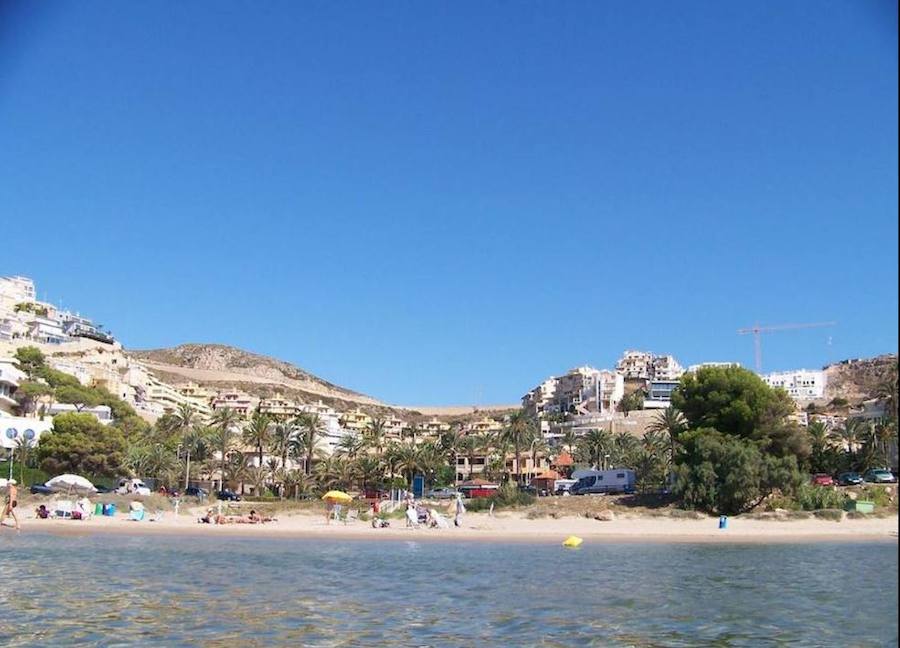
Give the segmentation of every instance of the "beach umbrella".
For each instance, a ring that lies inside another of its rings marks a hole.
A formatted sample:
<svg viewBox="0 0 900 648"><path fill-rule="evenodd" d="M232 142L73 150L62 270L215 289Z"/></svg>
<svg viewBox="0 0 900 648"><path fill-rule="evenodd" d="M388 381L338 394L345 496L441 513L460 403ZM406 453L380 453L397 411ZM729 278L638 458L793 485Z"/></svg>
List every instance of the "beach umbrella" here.
<svg viewBox="0 0 900 648"><path fill-rule="evenodd" d="M326 493L321 498L326 501L342 502L346 503L352 501L352 496L342 491L335 490L331 490Z"/></svg>
<svg viewBox="0 0 900 648"><path fill-rule="evenodd" d="M74 474L64 474L53 478L46 482L45 486L56 491L61 491L83 493L93 493L97 490L91 482L85 478Z"/></svg>

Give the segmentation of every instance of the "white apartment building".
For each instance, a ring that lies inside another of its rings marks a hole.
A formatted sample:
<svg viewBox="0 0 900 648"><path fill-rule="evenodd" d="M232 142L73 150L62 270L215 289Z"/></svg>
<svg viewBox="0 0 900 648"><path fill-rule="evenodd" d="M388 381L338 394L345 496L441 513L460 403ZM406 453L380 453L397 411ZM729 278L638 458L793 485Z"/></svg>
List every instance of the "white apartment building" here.
<svg viewBox="0 0 900 648"><path fill-rule="evenodd" d="M672 355L654 356L652 363L652 379L658 381L677 381L686 372L683 368Z"/></svg>
<svg viewBox="0 0 900 648"><path fill-rule="evenodd" d="M70 413L80 413L93 415L98 421L104 425L110 425L113 421L112 412L109 406L102 405L91 407L84 407L79 410L76 405L67 403L54 403L50 404L45 413L52 418L59 414Z"/></svg>
<svg viewBox="0 0 900 648"><path fill-rule="evenodd" d="M652 353L633 350L626 350L623 355L616 364L617 371L623 375L626 379L633 380L637 379L644 380L649 380L653 374L653 363L654 357Z"/></svg>
<svg viewBox="0 0 900 648"><path fill-rule="evenodd" d="M30 278L19 276L11 276L7 277L0 277L0 311L11 310L18 304L23 303L34 303L36 300L36 295L34 283Z"/></svg>
<svg viewBox="0 0 900 648"><path fill-rule="evenodd" d="M213 411L228 409L233 410L243 417L249 416L251 412L255 409L258 401L251 396L238 390L226 390L218 392L211 402L211 407Z"/></svg>
<svg viewBox="0 0 900 648"><path fill-rule="evenodd" d="M347 412L344 412L340 417L341 426L351 433L362 434L373 420L368 414L358 409Z"/></svg>
<svg viewBox="0 0 900 648"><path fill-rule="evenodd" d="M451 428L450 424L440 420L433 416L431 420L420 423L419 426L423 437L437 438L441 434L450 430Z"/></svg>
<svg viewBox="0 0 900 648"><path fill-rule="evenodd" d="M52 420L47 420L10 416L0 412L0 428L3 432L0 436L0 447L8 450L16 448L20 440L29 438L32 446L36 445L40 437L52 429ZM13 438L10 438L9 430L14 430L11 434Z"/></svg>
<svg viewBox="0 0 900 648"><path fill-rule="evenodd" d="M270 417L281 420L289 419L295 417L299 411L297 403L285 398L280 392L276 392L273 396L261 399L258 408L260 412Z"/></svg>
<svg viewBox="0 0 900 648"><path fill-rule="evenodd" d="M13 358L0 358L0 413L12 414L18 409L18 402L14 399L14 394L18 388L21 381L25 380L26 374L17 367Z"/></svg>
<svg viewBox="0 0 900 648"><path fill-rule="evenodd" d="M734 367L738 368L741 367L740 363L734 362L705 362L697 364L690 365L687 370L689 372L695 372L701 368L718 367L726 368L729 367Z"/></svg>
<svg viewBox="0 0 900 648"><path fill-rule="evenodd" d="M613 410L624 395L624 376L620 373L608 370L599 370L589 366L575 367L562 376L549 378L522 397L523 407L528 415L540 417L545 414L562 412L566 413L585 414L592 412L604 412Z"/></svg>
<svg viewBox="0 0 900 648"><path fill-rule="evenodd" d="M821 370L812 370L800 369L792 371L775 372L764 375L762 379L771 387L784 389L794 400L806 400L823 398L827 380L825 372Z"/></svg>

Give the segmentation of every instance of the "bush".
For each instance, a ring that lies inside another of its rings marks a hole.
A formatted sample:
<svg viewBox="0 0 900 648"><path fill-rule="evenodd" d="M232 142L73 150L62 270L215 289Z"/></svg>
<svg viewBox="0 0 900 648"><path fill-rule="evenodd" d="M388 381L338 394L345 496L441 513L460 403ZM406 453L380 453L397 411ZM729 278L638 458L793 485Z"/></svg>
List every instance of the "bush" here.
<svg viewBox="0 0 900 648"><path fill-rule="evenodd" d="M507 484L500 488L495 495L485 498L475 498L470 500L466 500L465 506L468 511L475 512L490 510L492 503L495 509L524 506L528 506L534 504L536 498L531 494L520 491L515 485Z"/></svg>
<svg viewBox="0 0 900 648"><path fill-rule="evenodd" d="M779 457L762 453L754 442L722 434L713 429L701 428L687 433L683 439L684 451L680 463L676 468L677 481L674 489L686 507L718 514L734 515L749 511L776 489L789 494L803 482L794 456Z"/></svg>
<svg viewBox="0 0 900 648"><path fill-rule="evenodd" d="M794 511L813 511L823 509L841 509L846 499L846 495L842 492L826 487L816 486L809 484L802 484L792 496L781 495L771 498L766 505L766 510L783 509Z"/></svg>
<svg viewBox="0 0 900 648"><path fill-rule="evenodd" d="M824 509L813 511L813 515L817 518L839 522L843 519L843 511L838 509L828 508L829 509Z"/></svg>

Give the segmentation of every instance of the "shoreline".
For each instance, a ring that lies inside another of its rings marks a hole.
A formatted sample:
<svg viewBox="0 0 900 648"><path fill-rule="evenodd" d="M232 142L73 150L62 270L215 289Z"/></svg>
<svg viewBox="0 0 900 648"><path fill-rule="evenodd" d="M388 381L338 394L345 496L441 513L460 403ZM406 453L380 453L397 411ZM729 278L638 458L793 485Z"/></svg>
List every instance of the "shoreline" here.
<svg viewBox="0 0 900 648"><path fill-rule="evenodd" d="M199 525L191 515L181 515L177 520L170 517L157 522L130 522L122 516L84 520L22 520L20 535L7 526L0 530L0 536L23 537L33 535L52 535L65 537L103 535L170 537L212 537L376 542L385 541L468 543L514 543L559 544L570 535L581 537L585 543L672 544L780 544L825 543L896 543L898 539L898 516L837 522L822 520L758 520L729 518L729 528L719 530L716 517L697 520L678 520L647 517L627 517L605 522L575 517L530 520L517 515L488 516L484 514L469 514L461 528L435 529L405 527L402 520L391 521L398 526L375 530L368 522L334 523L326 525L320 516L290 515L270 523L255 525Z"/></svg>

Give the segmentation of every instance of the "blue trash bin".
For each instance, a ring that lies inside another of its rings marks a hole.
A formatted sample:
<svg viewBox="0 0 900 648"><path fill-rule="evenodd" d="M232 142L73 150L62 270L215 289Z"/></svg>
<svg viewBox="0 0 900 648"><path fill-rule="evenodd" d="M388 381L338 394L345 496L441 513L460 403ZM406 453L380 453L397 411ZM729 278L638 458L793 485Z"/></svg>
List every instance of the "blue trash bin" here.
<svg viewBox="0 0 900 648"><path fill-rule="evenodd" d="M109 514L108 512L109 517L110 516L115 516L116 514L116 505L112 503L108 505Z"/></svg>
<svg viewBox="0 0 900 648"><path fill-rule="evenodd" d="M719 529L726 529L727 527L727 516L722 515L724 516L720 516L719 521Z"/></svg>

